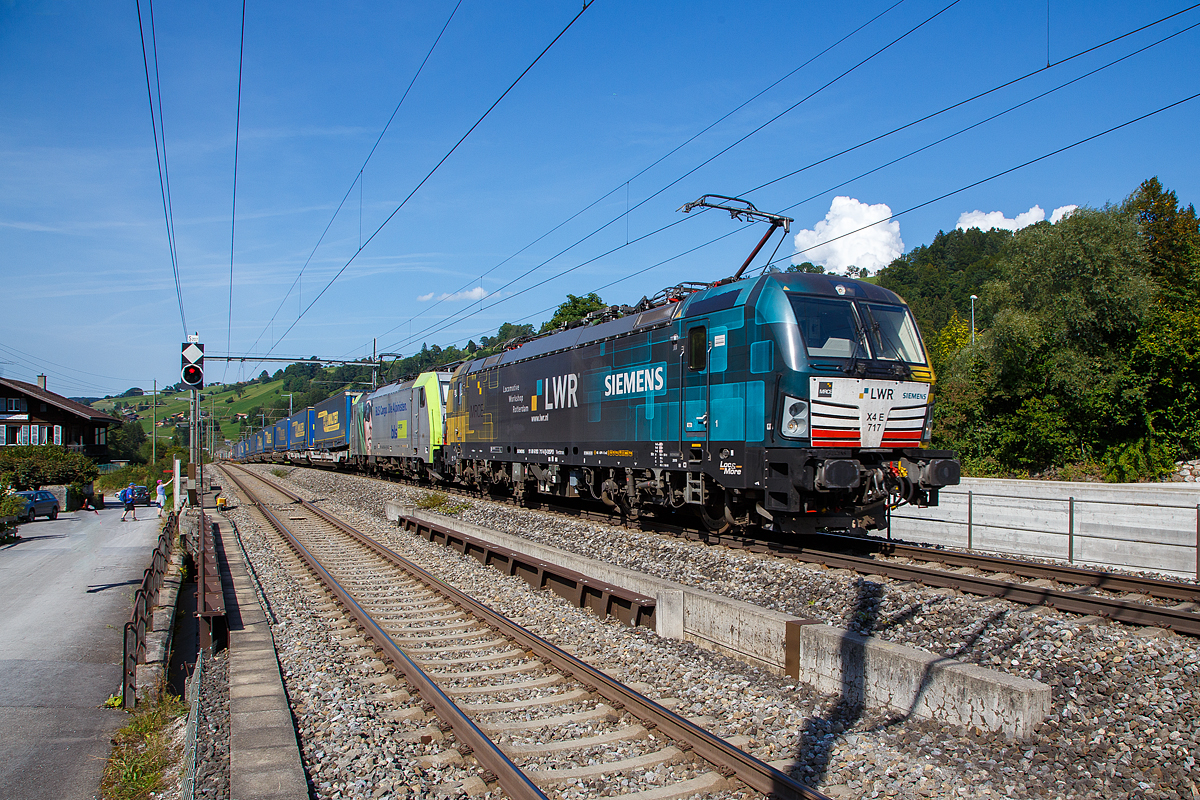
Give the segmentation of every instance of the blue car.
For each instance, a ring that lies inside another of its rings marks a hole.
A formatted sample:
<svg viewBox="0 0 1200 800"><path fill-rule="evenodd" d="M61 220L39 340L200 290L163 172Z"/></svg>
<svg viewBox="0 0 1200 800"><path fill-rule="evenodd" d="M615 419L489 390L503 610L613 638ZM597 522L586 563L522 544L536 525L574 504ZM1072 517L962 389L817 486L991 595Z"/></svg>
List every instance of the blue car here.
<svg viewBox="0 0 1200 800"><path fill-rule="evenodd" d="M24 512L18 515L19 519L26 522L32 522L36 516L45 516L51 520L57 519L59 511L59 504L57 499L51 492L43 490L13 492L14 496L25 498L26 504Z"/></svg>

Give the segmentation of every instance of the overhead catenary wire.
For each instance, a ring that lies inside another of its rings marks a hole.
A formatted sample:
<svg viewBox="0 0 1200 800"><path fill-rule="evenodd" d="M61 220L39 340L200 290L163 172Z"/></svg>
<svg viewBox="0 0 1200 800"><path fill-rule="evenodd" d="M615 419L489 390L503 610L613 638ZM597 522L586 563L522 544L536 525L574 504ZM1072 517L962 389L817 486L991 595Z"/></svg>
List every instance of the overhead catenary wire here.
<svg viewBox="0 0 1200 800"><path fill-rule="evenodd" d="M898 218L911 212L948 198L1052 157L1191 101L1200 98L1199 92L1107 129L997 173L898 212L864 226L831 238L785 256L783 260L844 238Z"/></svg>
<svg viewBox="0 0 1200 800"><path fill-rule="evenodd" d="M244 57L244 41L246 10L246 0L243 0L242 11L239 50L239 59L238 82L235 127L235 143L232 188L231 229L230 262L230 272L227 329L227 351L231 341L232 305L234 278L234 267L236 216L237 173L240 136L240 112ZM228 369L228 361L222 374L223 382Z"/></svg>
<svg viewBox="0 0 1200 800"><path fill-rule="evenodd" d="M626 190L626 210L621 216L625 219L627 227L626 236L628 241L628 223L630 214L636 207L630 208L628 194L630 183L643 175L710 131L718 125L832 50L869 26L907 0L897 1L838 39L709 124L650 163L603 195L568 217L480 275L480 287L483 279L502 266L512 260L622 189ZM406 324L439 306L447 297L442 297L417 314L376 337L381 339ZM471 287L473 279L446 296L452 297Z"/></svg>
<svg viewBox="0 0 1200 800"><path fill-rule="evenodd" d="M805 203L937 145L1133 57L1196 28L1200 22L1166 36L1079 76L898 157L786 207L781 211L790 211ZM739 194L746 195L869 144L981 98L1045 71L1044 67L1031 72L886 132L830 156L818 160ZM684 218L665 225L625 244L618 245L596 256L505 297L492 306L505 302L645 239L667 230L684 221ZM1100 48L1114 43L1200 6L1196 4L1188 8L1086 49L1057 62L1053 66L1059 66ZM399 349L421 337L444 330L453 324L477 313L477 311L451 316L420 331L406 339L387 346L391 349ZM725 234L707 242L704 246L717 242L730 234ZM597 291L613 284L593 290ZM685 252L693 252L695 247Z"/></svg>
<svg viewBox="0 0 1200 800"><path fill-rule="evenodd" d="M596 0L588 0L577 13L543 50L533 60L433 167L362 244L326 284L317 295L268 350L268 355L280 343L303 317L320 299L378 234L382 231L407 203L450 157L458 148L545 55L570 29Z"/></svg>
<svg viewBox="0 0 1200 800"><path fill-rule="evenodd" d="M173 213L170 200L169 183L169 173L166 154L165 129L162 123L161 95L155 33L154 29L152 0L148 0L151 35L151 50L153 55L155 79L153 89L151 84L149 58L147 53L142 16L140 6L140 0L135 1L137 11L147 89L160 185L169 252L183 332L186 339L187 325L173 225ZM155 117L155 87L158 95L158 118Z"/></svg>
<svg viewBox="0 0 1200 800"><path fill-rule="evenodd" d="M961 0L953 0L905 31L775 115L751 130L703 161L661 187L628 209L538 264L502 285L496 291L501 291L519 281L588 240L627 216L631 211L636 210L727 153L879 56L956 6Z"/></svg>
<svg viewBox="0 0 1200 800"><path fill-rule="evenodd" d="M827 239L769 262L763 266L768 267L779 262L872 228L999 178L1045 160L1082 145L1199 98L1200 92L1126 121L1072 143L1055 149L1042 155L950 191L850 231ZM664 264L707 246L742 230L738 228L669 258L625 276L605 286L610 286L645 273ZM526 319L536 315L529 315Z"/></svg>
<svg viewBox="0 0 1200 800"><path fill-rule="evenodd" d="M463 0L458 0L410 81L356 174L299 272L270 319L248 350L253 350L278 316L292 291L301 285L303 275L356 185L361 186L363 173L412 89L455 16ZM303 308L298 307L298 316L303 313ZM361 229L361 205L360 207L360 227ZM362 243L360 230L360 248Z"/></svg>

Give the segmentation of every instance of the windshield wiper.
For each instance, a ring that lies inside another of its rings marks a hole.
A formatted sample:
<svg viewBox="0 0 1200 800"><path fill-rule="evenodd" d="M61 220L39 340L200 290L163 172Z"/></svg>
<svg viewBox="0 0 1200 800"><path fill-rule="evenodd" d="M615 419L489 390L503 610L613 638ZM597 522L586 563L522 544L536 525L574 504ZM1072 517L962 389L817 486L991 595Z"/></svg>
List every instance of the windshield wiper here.
<svg viewBox="0 0 1200 800"><path fill-rule="evenodd" d="M903 354L897 344L881 325L875 316L871 308L868 304L865 309L871 323L871 327L882 354L889 352L895 357L893 363L889 365L888 371L899 377L907 378L911 377L911 367L904 361Z"/></svg>
<svg viewBox="0 0 1200 800"><path fill-rule="evenodd" d="M849 362L841 368L843 372L858 377L865 376L868 364L860 362L859 353L863 353L869 361L870 357L869 343L866 332L863 328L852 306L850 317L856 332L855 350L851 354Z"/></svg>

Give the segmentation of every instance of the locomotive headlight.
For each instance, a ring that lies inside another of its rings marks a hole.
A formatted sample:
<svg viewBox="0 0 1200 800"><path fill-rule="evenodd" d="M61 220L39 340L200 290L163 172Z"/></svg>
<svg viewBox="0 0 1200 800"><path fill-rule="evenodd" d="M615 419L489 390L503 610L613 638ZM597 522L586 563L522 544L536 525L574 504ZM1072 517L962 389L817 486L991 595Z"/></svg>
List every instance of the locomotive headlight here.
<svg viewBox="0 0 1200 800"><path fill-rule="evenodd" d="M783 406L783 414L780 431L783 436L790 438L805 438L809 436L809 408L807 402L790 396L785 396Z"/></svg>

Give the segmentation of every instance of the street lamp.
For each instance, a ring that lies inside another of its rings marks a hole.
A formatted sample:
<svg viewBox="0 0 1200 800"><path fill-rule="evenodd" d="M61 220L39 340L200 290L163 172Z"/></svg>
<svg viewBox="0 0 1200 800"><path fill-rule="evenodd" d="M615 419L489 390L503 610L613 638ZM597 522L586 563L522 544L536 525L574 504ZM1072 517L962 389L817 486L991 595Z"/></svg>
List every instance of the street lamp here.
<svg viewBox="0 0 1200 800"><path fill-rule="evenodd" d="M977 295L972 294L970 297L971 305L971 344L975 345L975 302L978 298Z"/></svg>

